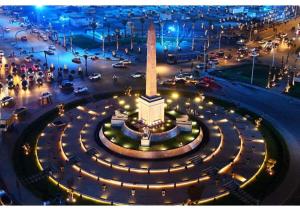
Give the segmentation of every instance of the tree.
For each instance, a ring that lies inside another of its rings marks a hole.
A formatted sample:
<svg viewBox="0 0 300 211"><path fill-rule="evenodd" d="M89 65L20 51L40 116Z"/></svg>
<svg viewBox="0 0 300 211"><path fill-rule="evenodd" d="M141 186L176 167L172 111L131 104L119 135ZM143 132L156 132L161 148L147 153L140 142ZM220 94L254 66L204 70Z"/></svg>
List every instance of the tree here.
<svg viewBox="0 0 300 211"><path fill-rule="evenodd" d="M144 33L144 28L145 18L141 17L143 18L140 18L140 22L142 26L141 35L142 38Z"/></svg>
<svg viewBox="0 0 300 211"><path fill-rule="evenodd" d="M124 35L125 39L126 37L127 32L126 34L126 28L128 21L127 19L122 19L122 21L121 21L124 27Z"/></svg>
<svg viewBox="0 0 300 211"><path fill-rule="evenodd" d="M90 24L91 29L92 27L93 37L93 41L95 38L95 32L98 26L97 22L96 21L94 17L93 20Z"/></svg>

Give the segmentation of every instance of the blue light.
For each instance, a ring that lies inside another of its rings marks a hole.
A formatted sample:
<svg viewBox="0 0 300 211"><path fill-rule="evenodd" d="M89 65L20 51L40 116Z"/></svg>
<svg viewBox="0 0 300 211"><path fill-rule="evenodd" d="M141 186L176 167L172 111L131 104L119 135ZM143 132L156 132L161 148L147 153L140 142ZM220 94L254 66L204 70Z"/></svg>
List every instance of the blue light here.
<svg viewBox="0 0 300 211"><path fill-rule="evenodd" d="M168 31L172 32L176 32L174 31L176 30L174 26L169 26L168 29Z"/></svg>
<svg viewBox="0 0 300 211"><path fill-rule="evenodd" d="M35 8L40 10L41 9L45 6L41 5L36 5Z"/></svg>

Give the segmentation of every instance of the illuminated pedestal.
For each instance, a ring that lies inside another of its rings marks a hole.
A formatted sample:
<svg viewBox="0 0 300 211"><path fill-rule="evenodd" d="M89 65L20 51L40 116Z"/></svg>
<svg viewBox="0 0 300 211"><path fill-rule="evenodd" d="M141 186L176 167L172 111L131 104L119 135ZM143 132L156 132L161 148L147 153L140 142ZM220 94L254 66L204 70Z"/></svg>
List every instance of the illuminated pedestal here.
<svg viewBox="0 0 300 211"><path fill-rule="evenodd" d="M157 124L161 122L164 122L164 102L165 102L163 98L159 96L151 97L141 96L138 101L139 108L138 119L143 121L145 125L151 126Z"/></svg>

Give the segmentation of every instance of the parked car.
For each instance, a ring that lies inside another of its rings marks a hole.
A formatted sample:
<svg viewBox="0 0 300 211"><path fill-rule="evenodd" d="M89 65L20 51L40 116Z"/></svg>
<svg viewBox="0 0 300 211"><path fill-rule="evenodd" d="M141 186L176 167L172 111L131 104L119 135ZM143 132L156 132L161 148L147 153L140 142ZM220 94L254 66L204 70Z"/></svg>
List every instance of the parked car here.
<svg viewBox="0 0 300 211"><path fill-rule="evenodd" d="M26 107L22 107L15 109L13 113L15 117L15 118L19 118L21 116L25 115L28 110Z"/></svg>
<svg viewBox="0 0 300 211"><path fill-rule="evenodd" d="M73 83L69 81L65 81L60 85L60 89L64 91L73 91L74 90Z"/></svg>
<svg viewBox="0 0 300 211"><path fill-rule="evenodd" d="M46 51L45 51L47 55L54 55L55 54L54 51L50 50Z"/></svg>
<svg viewBox="0 0 300 211"><path fill-rule="evenodd" d="M103 76L99 73L92 73L89 77L90 80L93 81L100 80L102 77Z"/></svg>
<svg viewBox="0 0 300 211"><path fill-rule="evenodd" d="M49 92L43 92L40 97L40 99L47 98L51 97L53 95Z"/></svg>
<svg viewBox="0 0 300 211"><path fill-rule="evenodd" d="M15 88L14 82L12 81L10 81L6 84L8 85L8 89L10 89L10 90Z"/></svg>
<svg viewBox="0 0 300 211"><path fill-rule="evenodd" d="M74 89L74 93L77 95L85 94L88 93L88 88L86 87L77 87Z"/></svg>
<svg viewBox="0 0 300 211"><path fill-rule="evenodd" d="M0 102L1 102L1 106L4 107L8 106L14 103L14 98L10 96L6 96L2 98Z"/></svg>

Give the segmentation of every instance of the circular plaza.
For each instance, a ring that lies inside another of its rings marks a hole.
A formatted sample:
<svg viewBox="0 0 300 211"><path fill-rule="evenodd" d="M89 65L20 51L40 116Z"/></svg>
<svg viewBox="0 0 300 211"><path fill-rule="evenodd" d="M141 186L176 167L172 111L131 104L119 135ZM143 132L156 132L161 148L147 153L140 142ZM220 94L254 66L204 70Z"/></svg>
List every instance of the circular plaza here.
<svg viewBox="0 0 300 211"><path fill-rule="evenodd" d="M159 125L166 128L153 128L159 133L165 133L177 127L170 120L183 113L189 117L192 127L192 131L181 131L173 137L166 136L163 140L154 141L148 146L142 146L139 140L123 132L121 128L111 126L111 120L117 109L124 114L133 114L130 122L126 123L127 127L134 122L134 114L137 109L136 101L141 93L136 92L129 95L115 95L109 98L77 105L71 109L58 109L55 114L38 135L35 145L35 163L41 174L45 174L49 184L56 187L66 194L70 203L74 203L78 200L86 200L98 204L141 204L145 205L164 204L198 204L210 202L226 196L233 191L240 191L251 183L265 166L267 155L266 143L259 129L259 121L256 125L250 116L243 116L232 110L216 105L211 101L205 99L203 95L194 95L188 96L175 92L161 95L166 98L165 110L169 118L170 125ZM150 153L145 157L138 156L144 153ZM169 155L161 158L161 154ZM26 180L36 179L32 177ZM177 152L172 154L172 150Z"/></svg>

